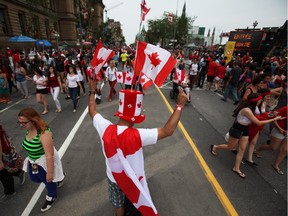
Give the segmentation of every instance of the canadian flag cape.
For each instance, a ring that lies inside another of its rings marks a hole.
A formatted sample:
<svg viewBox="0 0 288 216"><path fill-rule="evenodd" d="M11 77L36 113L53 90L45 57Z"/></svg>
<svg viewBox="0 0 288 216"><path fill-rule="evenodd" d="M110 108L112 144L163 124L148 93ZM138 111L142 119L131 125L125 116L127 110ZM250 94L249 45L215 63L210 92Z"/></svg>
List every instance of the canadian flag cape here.
<svg viewBox="0 0 288 216"><path fill-rule="evenodd" d="M158 86L161 86L175 65L176 61L168 51L157 46L152 45L144 42L138 42L136 55L135 62L135 71L141 71Z"/></svg>
<svg viewBox="0 0 288 216"><path fill-rule="evenodd" d="M91 66L94 68L95 66L95 73L98 73L105 63L115 55L114 51L109 49L104 48L101 40L99 40L96 48L91 62Z"/></svg>
<svg viewBox="0 0 288 216"><path fill-rule="evenodd" d="M174 74L174 77L173 82L178 84L179 86L183 80L184 82L185 76L185 72L184 68L183 70L181 70L177 68Z"/></svg>
<svg viewBox="0 0 288 216"><path fill-rule="evenodd" d="M140 135L137 129L131 128L125 129L122 133L118 135L117 130L117 125L111 125L106 128L102 138L103 142L103 147L106 157L108 161L108 165L116 182L119 187L134 206L140 211L143 216L157 216L159 215L152 201L147 184L144 168L144 163L143 152Z"/></svg>

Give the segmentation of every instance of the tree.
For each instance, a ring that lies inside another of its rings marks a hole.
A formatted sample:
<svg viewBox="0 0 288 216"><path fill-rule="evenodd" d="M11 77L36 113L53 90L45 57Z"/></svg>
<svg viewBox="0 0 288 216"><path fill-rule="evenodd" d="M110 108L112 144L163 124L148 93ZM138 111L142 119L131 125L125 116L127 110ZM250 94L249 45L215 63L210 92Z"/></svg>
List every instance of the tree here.
<svg viewBox="0 0 288 216"><path fill-rule="evenodd" d="M169 16L165 15L160 19L154 20L148 20L148 29L145 38L147 42L154 44L160 43L162 47L166 47L170 45L168 44L173 41L174 37L174 32L176 29L175 40L176 41L175 45L179 45L182 46L186 44L188 40L189 37L191 37L189 34L189 30L191 27L191 23L192 18L190 17L186 17L186 2L183 7L181 18L175 15L173 15L173 22L171 23L169 22L168 17Z"/></svg>

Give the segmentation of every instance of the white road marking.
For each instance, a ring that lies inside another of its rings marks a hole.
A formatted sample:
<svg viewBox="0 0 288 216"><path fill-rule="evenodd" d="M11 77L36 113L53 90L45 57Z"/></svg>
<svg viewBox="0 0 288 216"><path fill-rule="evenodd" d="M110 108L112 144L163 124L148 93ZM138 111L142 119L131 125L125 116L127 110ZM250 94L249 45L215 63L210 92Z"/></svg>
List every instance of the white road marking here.
<svg viewBox="0 0 288 216"><path fill-rule="evenodd" d="M79 128L88 112L88 107L86 107L86 108L75 125L72 129L69 134L66 138L64 142L58 152L61 160L63 156L71 143L71 142ZM31 212L35 205L42 193L45 188L45 186L42 182L30 200L24 211L22 212L21 216L28 216Z"/></svg>

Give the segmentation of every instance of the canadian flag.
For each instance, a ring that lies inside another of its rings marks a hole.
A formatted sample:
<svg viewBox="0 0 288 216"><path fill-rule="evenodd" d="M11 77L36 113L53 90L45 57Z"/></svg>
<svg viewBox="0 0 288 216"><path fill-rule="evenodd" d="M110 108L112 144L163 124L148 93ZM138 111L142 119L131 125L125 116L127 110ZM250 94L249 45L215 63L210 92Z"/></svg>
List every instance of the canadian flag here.
<svg viewBox="0 0 288 216"><path fill-rule="evenodd" d="M144 42L138 42L136 55L135 62L135 71L141 71L158 86L161 86L175 65L176 61L168 51L157 46L152 45Z"/></svg>
<svg viewBox="0 0 288 216"><path fill-rule="evenodd" d="M178 84L178 85L182 84L180 83L183 82L185 78L185 72L184 68L183 70L181 70L177 68L174 74L174 77L173 82Z"/></svg>
<svg viewBox="0 0 288 216"><path fill-rule="evenodd" d="M147 15L151 8L148 8L146 4L146 1L144 0L142 0L141 6L142 20L143 21L145 21L145 16Z"/></svg>
<svg viewBox="0 0 288 216"><path fill-rule="evenodd" d="M142 85L143 90L145 90L153 84L153 82L142 72L141 71L140 77L138 81L138 83Z"/></svg>
<svg viewBox="0 0 288 216"><path fill-rule="evenodd" d="M95 67L95 73L98 73L104 64L115 55L114 51L109 49L104 48L101 40L99 40L95 51L91 62L91 66L94 67Z"/></svg>
<svg viewBox="0 0 288 216"><path fill-rule="evenodd" d="M119 72L120 71L116 72L117 83L124 83L125 78L125 74L127 73Z"/></svg>
<svg viewBox="0 0 288 216"><path fill-rule="evenodd" d="M171 25L173 22L173 15L174 14L170 13L168 15L168 20L170 23Z"/></svg>
<svg viewBox="0 0 288 216"><path fill-rule="evenodd" d="M104 132L102 137L103 143L103 147L107 160L107 164L110 169L115 180L120 188L125 194L132 204L140 211L142 216L159 216L158 212L154 205L150 195L148 186L145 174L143 152L141 140L139 132L135 129L131 128L126 129L121 133L119 135L117 125L109 125Z"/></svg>
<svg viewBox="0 0 288 216"><path fill-rule="evenodd" d="M125 73L125 77L124 84L127 85L132 85L133 83L134 76L133 73L128 72L123 72L123 75Z"/></svg>

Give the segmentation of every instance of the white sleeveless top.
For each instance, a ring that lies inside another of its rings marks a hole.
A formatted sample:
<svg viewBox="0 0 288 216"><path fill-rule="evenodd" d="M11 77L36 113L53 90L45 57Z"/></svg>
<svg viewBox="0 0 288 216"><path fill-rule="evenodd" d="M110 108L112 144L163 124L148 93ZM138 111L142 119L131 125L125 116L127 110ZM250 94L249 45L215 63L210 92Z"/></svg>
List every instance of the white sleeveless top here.
<svg viewBox="0 0 288 216"><path fill-rule="evenodd" d="M241 114L241 111L243 110L240 110L237 116L237 122L241 124L242 125L249 125L251 122L251 120L245 116Z"/></svg>

